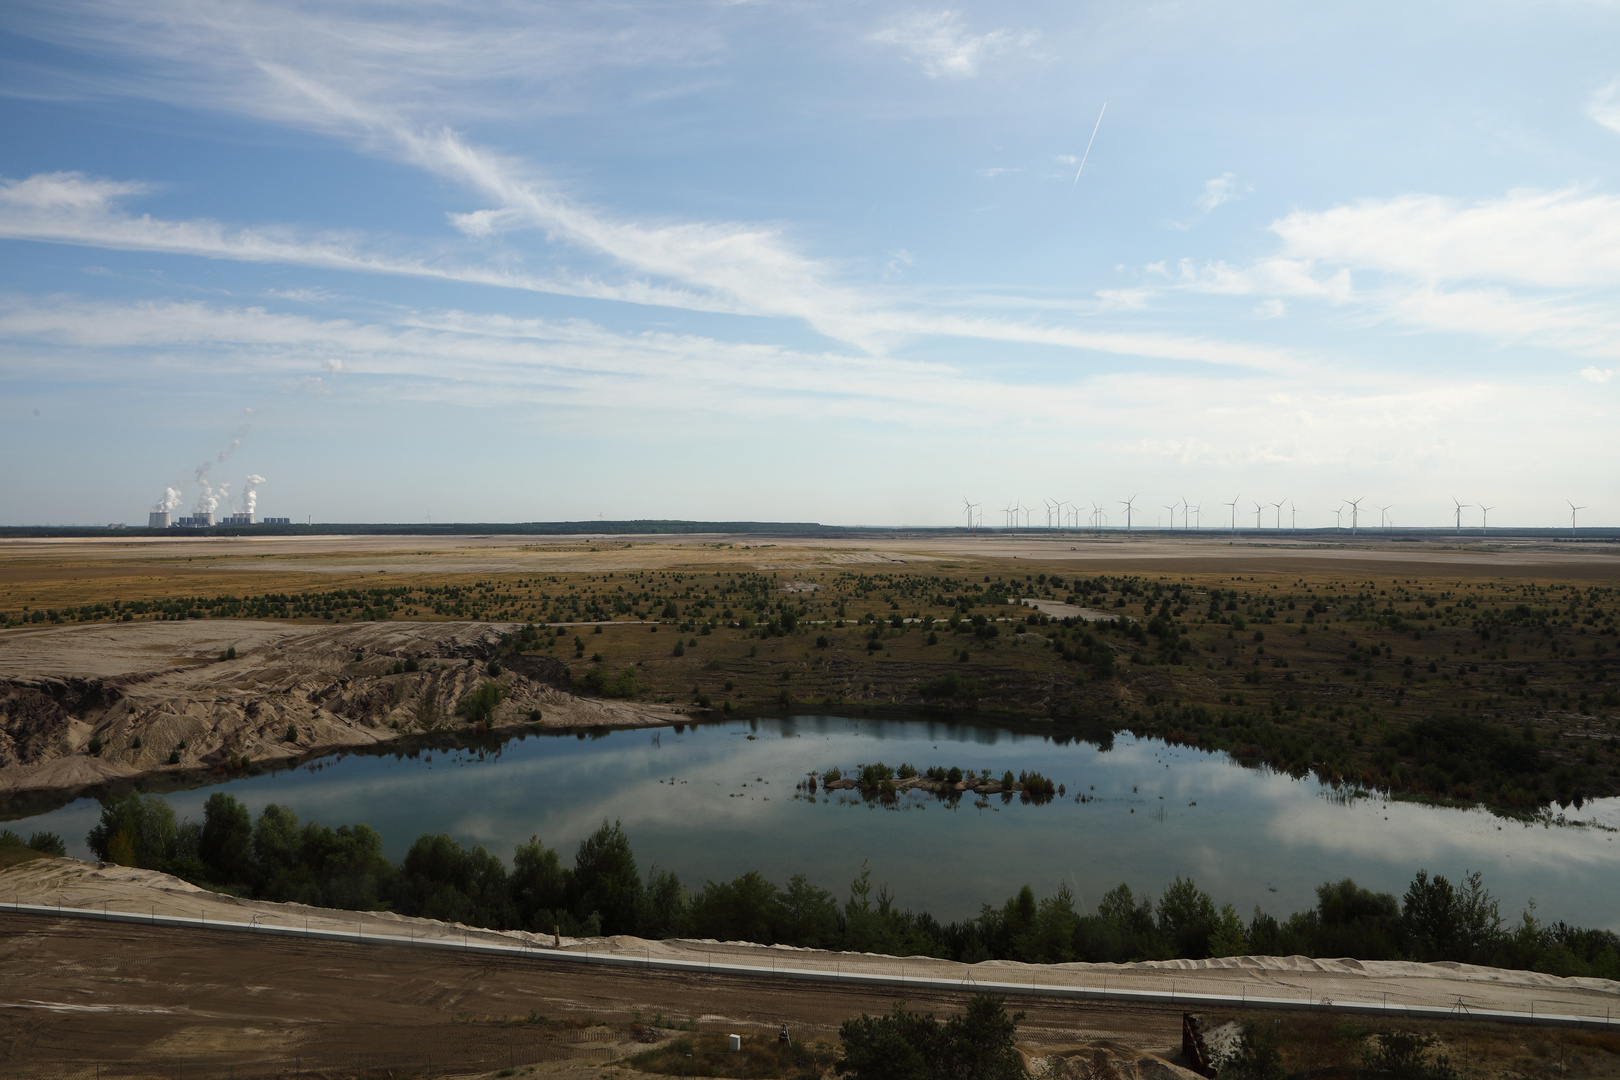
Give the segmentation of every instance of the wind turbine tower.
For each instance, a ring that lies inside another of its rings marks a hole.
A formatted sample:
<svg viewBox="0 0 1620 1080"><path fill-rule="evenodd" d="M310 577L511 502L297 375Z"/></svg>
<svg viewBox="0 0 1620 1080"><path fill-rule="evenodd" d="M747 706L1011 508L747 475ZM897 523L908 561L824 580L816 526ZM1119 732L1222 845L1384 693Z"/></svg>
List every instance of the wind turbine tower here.
<svg viewBox="0 0 1620 1080"><path fill-rule="evenodd" d="M1121 505L1124 506L1127 517L1127 532L1131 532L1132 515L1134 508L1134 501L1137 496L1133 495L1131 499L1122 501Z"/></svg>
<svg viewBox="0 0 1620 1080"><path fill-rule="evenodd" d="M1235 512L1235 508L1238 504L1241 498L1241 493L1231 501L1226 504L1231 510L1231 530L1234 535L1236 533Z"/></svg>
<svg viewBox="0 0 1620 1080"><path fill-rule="evenodd" d="M1577 506L1567 499L1566 502L1570 507L1571 511L1571 524L1572 534L1576 532L1576 515L1579 510L1589 508L1585 506Z"/></svg>
<svg viewBox="0 0 1620 1080"><path fill-rule="evenodd" d="M1481 505L1480 508L1482 512L1482 535L1488 534L1488 514L1494 507Z"/></svg>
<svg viewBox="0 0 1620 1080"><path fill-rule="evenodd" d="M1346 500L1352 511L1352 535L1356 535L1359 525L1359 503L1365 500L1365 495L1355 500Z"/></svg>
<svg viewBox="0 0 1620 1080"><path fill-rule="evenodd" d="M1456 525L1456 531L1459 535L1461 531L1460 517L1461 515L1461 509L1470 507L1474 504L1461 504L1453 495L1453 501L1455 505Z"/></svg>

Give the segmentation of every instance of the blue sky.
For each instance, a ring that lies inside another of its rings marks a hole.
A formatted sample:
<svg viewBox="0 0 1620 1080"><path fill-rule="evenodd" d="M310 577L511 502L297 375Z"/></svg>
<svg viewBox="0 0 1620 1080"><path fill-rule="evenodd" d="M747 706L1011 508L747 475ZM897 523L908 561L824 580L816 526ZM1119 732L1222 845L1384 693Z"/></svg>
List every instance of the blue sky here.
<svg viewBox="0 0 1620 1080"><path fill-rule="evenodd" d="M136 522L173 487L182 512L212 498L224 514L255 487L258 513L333 521L511 520L660 517L928 524L961 523L964 494L996 525L1008 503L1144 504L1149 525L1185 499L1205 525L1227 520L1229 500L1293 503L1300 526L1332 524L1341 499L1362 497L1403 526L1452 522L1452 499L1494 508L1493 524L1545 525L1616 521L1620 309L1620 4L1597 2L1410 4L1011 3L941 7L859 3L316 3L12 1L0 21L0 524Z"/></svg>

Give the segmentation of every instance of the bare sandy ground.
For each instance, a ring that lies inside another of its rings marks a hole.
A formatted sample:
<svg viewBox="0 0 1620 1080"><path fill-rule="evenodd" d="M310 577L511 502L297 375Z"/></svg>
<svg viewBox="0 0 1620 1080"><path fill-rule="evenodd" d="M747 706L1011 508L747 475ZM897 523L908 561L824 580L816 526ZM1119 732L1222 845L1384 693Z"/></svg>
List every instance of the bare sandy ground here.
<svg viewBox="0 0 1620 1080"><path fill-rule="evenodd" d="M1185 537L1069 534L1041 535L906 535L901 532L883 537L835 538L705 534L564 537L498 536L414 537L410 536L59 538L0 540L0 566L16 573L59 568L78 559L137 572L142 564L174 569L191 559L212 571L340 573L527 573L641 570L710 565L742 565L761 570L831 569L878 564L934 564L956 560L1024 560L1103 572L1394 572L1403 567L1412 572L1474 576L1495 573L1620 577L1620 545L1458 538L1395 541L1372 535L1335 539L1239 536L1203 532Z"/></svg>
<svg viewBox="0 0 1620 1080"><path fill-rule="evenodd" d="M32 627L0 632L0 792L76 788L139 776L231 767L232 759L259 763L289 760L344 747L374 745L463 724L454 707L485 675L483 662L511 626L503 624L384 622L320 625L240 620L187 620ZM688 716L682 707L578 697L568 692L561 666L545 658L517 657L502 676L511 691L495 712L493 727L531 726L536 710L548 728L618 727L668 724ZM393 675L393 666L408 658L419 664L419 672ZM92 737L100 741L100 754L90 753ZM235 659L219 659L233 647Z"/></svg>
<svg viewBox="0 0 1620 1080"><path fill-rule="evenodd" d="M970 965L921 957L904 958L725 942L614 937L560 940L561 950L652 961L668 959L754 967L761 977L786 969L941 980L970 989L977 984L1029 985L1033 990L1079 988L1341 1004L1362 1003L1477 1011L1484 1010L1594 1017L1620 1016L1620 983L1456 964L1291 957L1244 957L1123 964L1030 965L999 960ZM550 935L490 931L384 913L356 913L247 900L212 893L156 872L43 857L0 872L0 910L11 902L232 921L356 934L362 939L435 939L452 943L505 942L544 951L554 947Z"/></svg>

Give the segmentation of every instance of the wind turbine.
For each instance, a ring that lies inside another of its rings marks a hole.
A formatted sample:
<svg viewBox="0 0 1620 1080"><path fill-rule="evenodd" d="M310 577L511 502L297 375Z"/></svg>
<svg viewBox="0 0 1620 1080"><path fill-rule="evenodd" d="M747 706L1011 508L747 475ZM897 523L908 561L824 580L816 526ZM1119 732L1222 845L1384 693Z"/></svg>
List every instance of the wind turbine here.
<svg viewBox="0 0 1620 1080"><path fill-rule="evenodd" d="M1461 504L1453 495L1453 501L1455 505L1456 525L1456 530L1459 535L1461 531L1460 518L1461 509L1470 507L1474 504Z"/></svg>
<svg viewBox="0 0 1620 1080"><path fill-rule="evenodd" d="M1132 514L1134 509L1134 501L1137 496L1133 495L1131 499L1122 501L1121 505L1124 506L1127 516L1127 532L1131 531Z"/></svg>
<svg viewBox="0 0 1620 1080"><path fill-rule="evenodd" d="M1031 515L1034 509L1024 504L1021 508L1024 514L1025 520L1024 524L1026 529L1031 527L1032 521Z"/></svg>
<svg viewBox="0 0 1620 1080"><path fill-rule="evenodd" d="M1365 495L1355 500L1345 500L1352 510L1352 535L1355 535L1359 526L1359 503L1365 499Z"/></svg>
<svg viewBox="0 0 1620 1080"><path fill-rule="evenodd" d="M1193 517L1199 522L1199 525L1195 527L1201 529L1201 504L1190 507Z"/></svg>
<svg viewBox="0 0 1620 1080"><path fill-rule="evenodd" d="M978 508L979 504L973 503L964 495L964 512L968 518L970 527L976 532L978 527L974 517L974 511Z"/></svg>
<svg viewBox="0 0 1620 1080"><path fill-rule="evenodd" d="M1092 523L1095 528L1100 529L1106 526L1106 521L1107 517L1103 507L1099 504L1093 503Z"/></svg>
<svg viewBox="0 0 1620 1080"><path fill-rule="evenodd" d="M1342 505L1334 510L1336 522L1335 526L1336 530L1342 530Z"/></svg>
<svg viewBox="0 0 1620 1080"><path fill-rule="evenodd" d="M1277 527L1280 531L1281 525L1281 509L1287 500L1286 498L1273 505L1277 512Z"/></svg>
<svg viewBox="0 0 1620 1080"><path fill-rule="evenodd" d="M1017 503L1004 507L1002 512L1006 515L1007 525L1008 528L1016 528Z"/></svg>
<svg viewBox="0 0 1620 1080"><path fill-rule="evenodd" d="M1481 505L1480 508L1482 512L1482 536L1488 532L1488 512L1495 508Z"/></svg>
<svg viewBox="0 0 1620 1080"><path fill-rule="evenodd" d="M1231 529L1234 534L1236 533L1235 514L1235 508L1241 498L1241 493L1226 505L1231 509Z"/></svg>
<svg viewBox="0 0 1620 1080"><path fill-rule="evenodd" d="M1576 530L1576 514L1578 510L1588 508L1585 506L1577 506L1570 501L1566 500L1571 509L1571 523L1572 535Z"/></svg>
<svg viewBox="0 0 1620 1080"><path fill-rule="evenodd" d="M1174 529L1174 518L1177 505L1173 504L1168 505L1164 504L1160 504L1170 512L1170 528Z"/></svg>
<svg viewBox="0 0 1620 1080"><path fill-rule="evenodd" d="M1254 503L1254 509L1256 516L1256 528L1258 531L1261 527L1261 520L1262 506L1256 500Z"/></svg>
<svg viewBox="0 0 1620 1080"><path fill-rule="evenodd" d="M1380 514L1380 528L1388 528L1386 516L1386 512L1392 508L1392 504L1385 506L1379 506Z"/></svg>

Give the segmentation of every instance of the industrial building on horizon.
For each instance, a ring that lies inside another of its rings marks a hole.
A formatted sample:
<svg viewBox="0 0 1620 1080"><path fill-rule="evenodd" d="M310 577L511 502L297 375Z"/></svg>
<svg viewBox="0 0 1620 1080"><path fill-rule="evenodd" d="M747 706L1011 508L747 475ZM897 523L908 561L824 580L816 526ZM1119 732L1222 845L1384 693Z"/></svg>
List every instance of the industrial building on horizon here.
<svg viewBox="0 0 1620 1080"><path fill-rule="evenodd" d="M204 528L219 525L233 526L272 525L290 525L292 520L288 517L266 517L255 521L255 513L243 512L229 514L221 521L216 521L213 511L200 511L194 514L172 518L169 510L154 510L149 513L148 529L191 528Z"/></svg>

